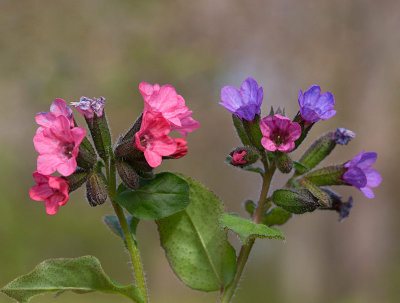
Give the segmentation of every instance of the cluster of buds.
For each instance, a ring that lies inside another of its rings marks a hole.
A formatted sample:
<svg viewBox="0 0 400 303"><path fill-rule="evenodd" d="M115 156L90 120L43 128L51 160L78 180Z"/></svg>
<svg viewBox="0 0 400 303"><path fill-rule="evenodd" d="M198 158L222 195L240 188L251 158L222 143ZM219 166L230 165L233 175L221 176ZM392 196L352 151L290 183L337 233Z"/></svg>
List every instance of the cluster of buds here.
<svg viewBox="0 0 400 303"><path fill-rule="evenodd" d="M154 176L153 169L161 164L163 159L177 159L186 155L188 151L186 139L180 138L173 138L169 136L172 131L176 131L184 137L201 125L191 117L192 113L185 105L185 101L182 96L178 95L173 87L169 85L160 86L143 82L138 86L144 101L144 109L142 113L127 133L119 138L114 149L104 109L105 105L105 97L93 98L81 97L79 101L70 103L84 116L90 133L93 144L87 137L85 128L78 126L73 117L72 111L63 99L55 99L50 108L50 112L44 112L36 114L36 121L39 126L33 140L35 148L39 155L37 161L37 171L32 175L37 184L31 188L29 195L33 200L45 202L47 214L52 215L58 212L59 207L65 205L69 198L69 193L77 189L86 183L86 195L90 206L96 206L102 204L106 201L109 194L107 190L108 175L103 173L104 168L108 168L111 162L116 166L119 176L126 186L134 190L137 189L139 177L150 178ZM59 172L59 176L51 175L55 172Z"/></svg>
<svg viewBox="0 0 400 303"><path fill-rule="evenodd" d="M329 92L321 93L320 86L314 85L304 92L300 90L298 100L299 110L292 120L285 116L285 111L280 109L274 112L273 107L267 116L261 119L261 107L263 96L263 90L254 79L248 78L242 84L240 89L230 86L223 87L221 91L221 105L231 112L235 128L244 146L235 148L227 159L230 164L244 169L259 172L260 169L248 168L259 159L269 168L275 167L285 174L293 173L285 188L275 191L271 199L277 206L291 213L302 213L319 209L329 209L337 211L340 215L340 220L347 216L352 206L352 198L347 202L342 202L341 197L324 186L339 185L351 185L357 188L368 198L373 198L374 194L371 188L378 186L382 179L378 171L370 167L375 163L377 156L375 152L362 152L343 164L323 168L314 170L333 150L337 144L346 145L355 137L355 133L342 127L321 136L309 147L301 158L297 161L292 160L290 153L296 149L304 140L314 124L320 120L331 119L337 113L334 109L335 101L333 95Z"/></svg>

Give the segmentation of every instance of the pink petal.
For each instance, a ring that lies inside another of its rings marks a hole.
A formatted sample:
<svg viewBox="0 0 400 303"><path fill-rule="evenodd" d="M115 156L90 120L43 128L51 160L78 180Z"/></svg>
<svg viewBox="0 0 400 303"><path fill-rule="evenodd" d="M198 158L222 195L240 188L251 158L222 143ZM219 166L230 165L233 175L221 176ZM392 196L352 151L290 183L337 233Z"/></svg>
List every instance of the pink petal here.
<svg viewBox="0 0 400 303"><path fill-rule="evenodd" d="M47 112L43 112L36 114L35 119L36 123L41 126L46 127L51 127L51 126L54 121L56 117L54 114Z"/></svg>
<svg viewBox="0 0 400 303"><path fill-rule="evenodd" d="M81 143L85 137L86 133L86 132L85 128L81 127L75 127L71 129L71 135L72 135L75 146L78 147Z"/></svg>
<svg viewBox="0 0 400 303"><path fill-rule="evenodd" d="M59 208L59 205L51 202L51 201L46 200L45 202L46 212L48 215L52 215L56 214Z"/></svg>
<svg viewBox="0 0 400 303"><path fill-rule="evenodd" d="M288 129L289 134L288 139L290 141L294 141L298 139L300 137L301 133L301 127L298 123L294 122L292 123L290 123L290 125Z"/></svg>
<svg viewBox="0 0 400 303"><path fill-rule="evenodd" d="M262 133L264 137L270 137L271 133L271 129L272 129L270 125L268 125L272 122L272 118L268 116L269 117L266 117L261 120L260 127Z"/></svg>
<svg viewBox="0 0 400 303"><path fill-rule="evenodd" d="M37 171L33 173L33 177L35 181L37 184L41 184L46 183L47 185L49 178L49 176L45 175L43 175L39 173Z"/></svg>
<svg viewBox="0 0 400 303"><path fill-rule="evenodd" d="M50 175L56 171L56 167L62 163L63 162L61 158L54 154L42 154L38 156L37 161L37 171L42 174L46 175Z"/></svg>
<svg viewBox="0 0 400 303"><path fill-rule="evenodd" d="M274 114L273 120L275 124L275 128L276 127L284 131L285 130L289 127L290 123L290 119L286 117L282 116L278 114L276 114L275 116Z"/></svg>
<svg viewBox="0 0 400 303"><path fill-rule="evenodd" d="M69 121L71 126L74 126L72 114L72 110L68 107L67 108L66 102L62 99L56 98L53 102L50 108L50 112L56 116L65 116L68 120Z"/></svg>
<svg viewBox="0 0 400 303"><path fill-rule="evenodd" d="M269 151L275 151L277 150L277 146L276 146L275 142L274 142L268 138L264 137L261 140L261 142L264 148Z"/></svg>
<svg viewBox="0 0 400 303"><path fill-rule="evenodd" d="M37 152L40 154L52 153L58 150L59 142L54 136L50 128L46 128L41 131L36 133L36 134L33 139L34 146Z"/></svg>
<svg viewBox="0 0 400 303"><path fill-rule="evenodd" d="M29 192L29 195L32 200L39 201L43 201L49 197L53 194L53 190L46 184L42 184L44 185L36 185L31 188Z"/></svg>
<svg viewBox="0 0 400 303"><path fill-rule="evenodd" d="M72 157L66 161L63 162L58 165L57 166L57 171L63 176L68 176L72 174L73 174L77 167L76 157Z"/></svg>
<svg viewBox="0 0 400 303"><path fill-rule="evenodd" d="M150 166L154 168L160 165L162 161L162 157L157 153L147 149L144 151L144 155L146 160Z"/></svg>
<svg viewBox="0 0 400 303"><path fill-rule="evenodd" d="M279 151L284 152L289 152L293 150L295 146L295 143L294 142L290 142L288 143L279 145L278 148Z"/></svg>
<svg viewBox="0 0 400 303"><path fill-rule="evenodd" d="M177 143L171 138L167 136L163 137L158 139L159 140L154 140L151 145L151 150L157 153L162 156L167 156L172 154L176 151L177 147Z"/></svg>
<svg viewBox="0 0 400 303"><path fill-rule="evenodd" d="M72 142L72 138L70 128L70 123L66 117L64 116L57 116L55 120L51 128L50 128L53 135L57 137L60 141L67 142Z"/></svg>

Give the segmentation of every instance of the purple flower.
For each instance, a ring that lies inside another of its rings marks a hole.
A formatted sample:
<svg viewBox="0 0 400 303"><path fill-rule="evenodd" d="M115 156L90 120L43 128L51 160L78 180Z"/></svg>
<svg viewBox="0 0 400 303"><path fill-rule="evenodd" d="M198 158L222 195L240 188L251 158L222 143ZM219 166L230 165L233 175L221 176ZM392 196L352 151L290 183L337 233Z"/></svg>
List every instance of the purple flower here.
<svg viewBox="0 0 400 303"><path fill-rule="evenodd" d="M333 95L329 92L321 93L321 88L317 85L313 85L303 94L302 90L299 91L299 96L298 100L300 107L300 113L302 118L306 121L312 123L316 122L321 119L324 120L328 119L334 116L337 112L333 109L335 102Z"/></svg>
<svg viewBox="0 0 400 303"><path fill-rule="evenodd" d="M98 117L102 117L105 104L105 99L104 97L96 98L91 99L86 97L81 97L79 102L71 102L70 104L75 107L78 111L88 119L93 119L95 113Z"/></svg>
<svg viewBox="0 0 400 303"><path fill-rule="evenodd" d="M354 137L355 139L356 134L353 132L344 128L337 128L337 129L335 133L335 140L337 144L343 145L347 145L349 141L351 141Z"/></svg>
<svg viewBox="0 0 400 303"><path fill-rule="evenodd" d="M377 157L377 153L373 152L368 152L364 153L364 151L357 155L350 161L343 166L349 169L343 174L342 179L346 182L350 184L358 189L368 198L374 198L374 194L371 188L376 187L381 183L382 177L376 169L372 169L371 167L376 161Z"/></svg>
<svg viewBox="0 0 400 303"><path fill-rule="evenodd" d="M268 116L263 118L261 121L260 128L263 135L261 142L264 148L269 151L274 151L278 150L282 152L289 152L293 150L295 146L295 141L300 137L301 133L301 128L299 124L295 122L291 122L289 118L277 114L272 117Z"/></svg>
<svg viewBox="0 0 400 303"><path fill-rule="evenodd" d="M226 86L221 89L221 98L223 102L218 103L240 118L245 120L250 121L254 120L256 114L260 114L260 110L262 102L263 96L263 88L258 86L257 82L252 78L247 78L242 84L240 90L235 87L231 86Z"/></svg>

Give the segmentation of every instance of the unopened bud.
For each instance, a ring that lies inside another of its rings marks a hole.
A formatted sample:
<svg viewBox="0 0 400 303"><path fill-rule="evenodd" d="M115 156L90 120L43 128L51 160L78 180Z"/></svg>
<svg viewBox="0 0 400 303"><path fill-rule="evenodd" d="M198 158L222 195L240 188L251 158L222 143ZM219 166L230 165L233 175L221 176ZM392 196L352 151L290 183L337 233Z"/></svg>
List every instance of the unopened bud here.
<svg viewBox="0 0 400 303"><path fill-rule="evenodd" d="M148 179L152 179L155 177L152 166L150 167L145 158L143 154L142 153L141 158L140 158L133 160L129 160L125 161L128 162L135 170L138 175L143 178Z"/></svg>
<svg viewBox="0 0 400 303"><path fill-rule="evenodd" d="M290 173L293 167L293 162L288 153L284 153L277 151L276 154L275 162L278 169L283 173Z"/></svg>
<svg viewBox="0 0 400 303"><path fill-rule="evenodd" d="M230 153L231 158L230 163L231 165L236 166L242 167L250 165L256 162L259 158L259 154L257 150L253 147L251 146L245 146L243 147L239 147Z"/></svg>
<svg viewBox="0 0 400 303"><path fill-rule="evenodd" d="M78 167L75 172L71 175L66 177L62 177L66 180L67 180L69 187L69 192L75 191L77 189L83 185L86 181L90 173L90 171L86 170L83 169Z"/></svg>
<svg viewBox="0 0 400 303"><path fill-rule="evenodd" d="M313 195L313 196L317 198L320 205L324 207L330 207L331 205L331 201L327 193L320 188L318 186L306 179L302 179L298 181L300 186L309 190Z"/></svg>
<svg viewBox="0 0 400 303"><path fill-rule="evenodd" d="M342 165L337 165L333 166L329 166L321 169L315 170L303 177L318 186L339 185L343 185L347 184L342 178L343 174L346 172L347 168L346 168Z"/></svg>
<svg viewBox="0 0 400 303"><path fill-rule="evenodd" d="M302 164L310 170L316 166L330 154L336 145L336 132L331 131L323 135L315 141L299 160Z"/></svg>
<svg viewBox="0 0 400 303"><path fill-rule="evenodd" d="M308 189L300 188L294 189L281 189L277 190L273 193L272 198L273 202L278 206L291 213L297 214L301 214L307 212L311 212L320 206L317 199Z"/></svg>
<svg viewBox="0 0 400 303"><path fill-rule="evenodd" d="M138 175L135 170L130 164L126 162L121 160L117 160L116 163L117 170L120 177L124 184L129 188L135 191L138 187Z"/></svg>
<svg viewBox="0 0 400 303"><path fill-rule="evenodd" d="M90 206L95 206L103 204L107 199L107 191L105 183L102 176L97 173L92 173L89 177L86 183L86 196Z"/></svg>

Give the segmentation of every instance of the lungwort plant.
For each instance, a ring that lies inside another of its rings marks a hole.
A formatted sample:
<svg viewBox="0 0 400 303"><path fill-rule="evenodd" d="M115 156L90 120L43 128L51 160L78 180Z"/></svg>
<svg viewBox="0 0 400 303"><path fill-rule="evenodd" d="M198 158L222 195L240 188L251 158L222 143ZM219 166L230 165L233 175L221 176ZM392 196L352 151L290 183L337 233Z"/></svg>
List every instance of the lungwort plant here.
<svg viewBox="0 0 400 303"><path fill-rule="evenodd" d="M206 187L187 176L166 172L154 173L154 169L167 159L178 159L189 153L185 136L200 127L182 98L171 85L153 85L143 82L138 86L144 101L144 110L126 133L119 136L113 145L105 111L105 98L83 98L70 104L85 118L89 132L74 121L72 109L61 99L55 99L48 111L36 114L36 121L39 126L32 141L38 154L37 169L32 175L36 184L29 191L32 200L43 201L48 215L55 215L68 201L70 193L82 186L86 186L86 197L90 206L96 207L109 201L116 214L103 217L103 221L109 229L119 237L129 254L133 267L134 284L124 286L117 283L105 273L97 257L87 256L70 259L55 259L43 261L29 273L17 278L5 286L0 291L18 302L29 302L33 296L50 292L61 293L68 290L80 294L97 291L122 295L137 303L146 303L150 301L136 235L139 220L154 220L158 227L161 245L172 269L179 279L190 288L206 292L220 291L219 303L231 302L256 239L262 238L283 240L284 236L276 227L284 224L295 215L321 210L331 210L337 212L341 221L348 216L353 202L350 196L346 201L328 187L335 185L351 185L358 189L368 198L375 197L372 189L381 183L381 175L372 167L378 155L373 152L362 152L349 161L336 165L316 168L338 145L345 145L356 136L352 131L341 128L325 133L312 144L298 160L292 159L291 154L302 143L315 123L331 118L336 114L334 97L330 92L321 93L320 86L314 85L304 92L300 91L298 101L300 109L293 119L286 117L284 109L272 110L265 118L260 115L264 91L253 78L247 78L238 89L231 86L222 87L220 104L232 113L233 124L242 144L227 155L226 162L241 170L258 174L263 179L258 202L247 201L243 204L250 218L226 213L220 199ZM274 190L270 189L271 181L277 170L289 176L287 183ZM227 240L228 231L236 233L243 244L239 252Z"/></svg>

